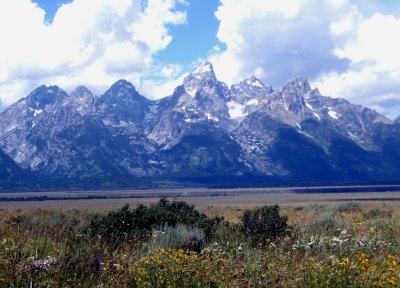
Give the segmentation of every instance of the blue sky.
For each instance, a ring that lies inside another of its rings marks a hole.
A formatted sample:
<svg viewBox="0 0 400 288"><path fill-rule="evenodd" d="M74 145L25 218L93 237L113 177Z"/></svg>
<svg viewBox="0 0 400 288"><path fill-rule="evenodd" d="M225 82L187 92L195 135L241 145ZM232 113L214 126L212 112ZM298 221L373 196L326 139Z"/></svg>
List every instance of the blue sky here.
<svg viewBox="0 0 400 288"><path fill-rule="evenodd" d="M49 23L51 23L53 20L54 16L59 8L64 4L70 3L74 1L72 0L34 0L33 3L37 3L41 8L45 10L45 21Z"/></svg>
<svg viewBox="0 0 400 288"><path fill-rule="evenodd" d="M371 16L376 13L378 13L400 15L400 4L398 0L353 0L352 2L362 11L364 15Z"/></svg>
<svg viewBox="0 0 400 288"><path fill-rule="evenodd" d="M158 98L169 95L176 86L180 84L184 75L200 61L208 60L212 62L218 78L229 85L253 75L278 89L295 77L307 77L312 85L328 96L346 98L353 102L370 107L392 118L400 115L400 39L400 8L398 0L230 0L23 0L5 0L0 2L0 35L3 40L0 49L0 104L9 105L25 95L40 84L56 84L69 91L82 84L86 85L97 94L101 94L107 87L120 78L125 78L133 83L141 93L150 98Z"/></svg>
<svg viewBox="0 0 400 288"><path fill-rule="evenodd" d="M180 25L178 26L172 25L168 27L174 38L167 49L159 51L156 55L157 62L165 63L179 63L182 65L189 66L197 59L204 58L215 45L223 46L216 36L219 24L214 14L220 4L218 0L191 0L184 4L179 5L187 11L187 25ZM400 4L398 0L352 0L353 4L357 6L364 15L371 16L376 13L400 15ZM58 9L64 4L73 2L73 0L31 0L45 10L45 21L51 23ZM195 44L188 47L188 43L195 43Z"/></svg>
<svg viewBox="0 0 400 288"><path fill-rule="evenodd" d="M207 55L211 48L217 45L223 45L218 40L216 36L219 24L214 14L220 4L217 0L192 0L184 4L177 5L187 11L187 25L171 25L167 27L174 38L167 48L158 52L155 56L156 61L162 63L178 63L187 67L191 67L193 61L203 58ZM58 9L64 4L74 2L71 0L56 0L52 1L46 0L35 0L31 2L36 3L45 10L45 21L51 23ZM194 45L188 45L188 43L194 43Z"/></svg>
<svg viewBox="0 0 400 288"><path fill-rule="evenodd" d="M194 0L187 3L187 25L173 26L170 27L170 33L175 37L167 49L160 51L156 56L157 59L162 62L174 62L187 64L191 64L194 60L204 58L213 46L220 44L216 36L218 29L218 22L214 14L214 13L218 7L218 1L214 0L209 1L199 0ZM194 43L194 45L188 45L188 43Z"/></svg>

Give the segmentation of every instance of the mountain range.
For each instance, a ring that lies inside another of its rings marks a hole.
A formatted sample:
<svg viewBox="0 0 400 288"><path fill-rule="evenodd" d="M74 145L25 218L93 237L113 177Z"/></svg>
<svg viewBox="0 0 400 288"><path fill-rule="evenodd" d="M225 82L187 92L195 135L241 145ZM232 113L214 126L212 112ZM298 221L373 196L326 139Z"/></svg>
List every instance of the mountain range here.
<svg viewBox="0 0 400 288"><path fill-rule="evenodd" d="M217 79L211 63L204 62L190 72L170 96L157 100L150 100L140 94L130 82L120 79L101 96L96 96L84 86L79 86L69 94L56 86L40 86L23 98L0 113L0 176L2 183L20 183L24 181L37 183L52 183L61 187L139 187L179 185L236 185L322 183L376 182L400 180L400 117L393 121L368 108L353 104L344 99L322 96L318 89L312 89L305 78L299 78L290 82L281 89L275 89L253 76L230 87Z"/></svg>

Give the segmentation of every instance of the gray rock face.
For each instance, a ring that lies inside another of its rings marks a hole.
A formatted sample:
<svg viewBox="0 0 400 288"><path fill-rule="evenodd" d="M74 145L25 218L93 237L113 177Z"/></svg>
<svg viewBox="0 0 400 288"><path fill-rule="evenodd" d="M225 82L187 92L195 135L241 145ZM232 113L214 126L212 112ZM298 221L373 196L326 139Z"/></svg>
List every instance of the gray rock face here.
<svg viewBox="0 0 400 288"><path fill-rule="evenodd" d="M217 81L211 64L207 62L194 69L184 80L183 86L175 90L175 93L164 104L166 107L161 114L160 120L151 132L149 133L148 138L159 145L163 149L169 149L179 142L182 137L189 131L191 126L198 126L195 124L206 122L210 125L218 125L225 126L229 125L229 115L226 103L229 98L230 94L228 87L224 83Z"/></svg>
<svg viewBox="0 0 400 288"><path fill-rule="evenodd" d="M133 85L125 80L119 80L100 97L95 96L85 87L79 86L69 95L56 86L40 86L25 98L10 106L0 114L0 149L5 152L0 157L6 167L0 173L6 179L19 172L16 164L45 178L77 180L122 177L242 177L271 178L286 181L356 181L397 179L400 172L400 125L370 109L352 104L345 100L322 96L317 89L312 89L306 79L300 77L290 82L280 90L274 90L253 76L229 88L226 84L217 80L211 63L206 62L194 69L172 95L157 101L151 101L139 94Z"/></svg>
<svg viewBox="0 0 400 288"><path fill-rule="evenodd" d="M10 181L14 181L21 180L23 176L26 176L16 163L2 151L0 149L0 185L6 182Z"/></svg>
<svg viewBox="0 0 400 288"><path fill-rule="evenodd" d="M195 69L184 79L183 85L185 93L181 94L177 103L173 109L176 111L182 111L185 115L186 122L196 122L208 119L217 122L228 117L228 110L226 106L226 101L229 97L230 92L226 84L217 81L212 65L208 61Z"/></svg>
<svg viewBox="0 0 400 288"><path fill-rule="evenodd" d="M34 171L40 175L55 178L84 179L94 177L111 177L115 175L133 175L137 176L150 175L155 173L152 168L148 169L148 150L152 148L143 133L140 125L147 110L148 100L138 94L132 85L125 81L119 81L105 94L97 99L87 88L80 86L69 95L64 92L53 87L48 88L41 86L33 92L26 98L11 106L0 115L1 145L7 154L15 160L21 167ZM131 115L129 108L140 112Z"/></svg>
<svg viewBox="0 0 400 288"><path fill-rule="evenodd" d="M0 114L0 145L4 152L22 167L28 169L34 169L41 161L38 151L41 143L36 134L42 124L47 122L49 115L56 111L63 101L68 97L67 93L56 86L40 86L25 98L10 106ZM55 125L53 128L58 129Z"/></svg>
<svg viewBox="0 0 400 288"><path fill-rule="evenodd" d="M149 112L149 107L150 101L138 93L133 85L125 80L119 80L103 95L98 100L96 104L99 111L106 119L117 125L127 123L141 124L144 119L146 113Z"/></svg>
<svg viewBox="0 0 400 288"><path fill-rule="evenodd" d="M232 86L231 89L231 99L236 102L240 104L244 105L250 101L257 102L253 100L259 101L267 95L271 94L273 91L272 86L266 86L259 80L253 76L252 77Z"/></svg>
<svg viewBox="0 0 400 288"><path fill-rule="evenodd" d="M287 84L281 91L277 91L271 94L271 96L263 100L261 105L260 110L281 122L285 123L312 137L324 148L329 144L311 129L311 130L304 126L311 119L321 123L324 127L349 139L366 150L371 151L376 151L380 149L374 140L372 136L374 128L378 123L389 125L393 124L393 121L367 108L352 104L345 100L326 97L322 96L317 89L312 90L306 79L299 78Z"/></svg>

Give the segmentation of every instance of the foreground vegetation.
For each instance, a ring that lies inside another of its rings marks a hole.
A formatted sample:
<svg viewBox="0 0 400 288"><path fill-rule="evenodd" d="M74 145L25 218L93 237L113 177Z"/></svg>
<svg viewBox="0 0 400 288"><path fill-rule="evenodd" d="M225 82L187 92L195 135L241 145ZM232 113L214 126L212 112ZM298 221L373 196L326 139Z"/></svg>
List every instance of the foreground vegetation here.
<svg viewBox="0 0 400 288"><path fill-rule="evenodd" d="M211 207L199 213L194 207L182 202L171 202L163 199L155 205L131 208L127 206L107 214L96 214L74 210L64 212L39 210L30 212L14 211L0 211L0 287L400 287L400 268L398 264L400 253L400 209L376 204L371 205L348 202L332 205L308 205L281 209L277 206L266 206L250 211L237 208L215 209Z"/></svg>

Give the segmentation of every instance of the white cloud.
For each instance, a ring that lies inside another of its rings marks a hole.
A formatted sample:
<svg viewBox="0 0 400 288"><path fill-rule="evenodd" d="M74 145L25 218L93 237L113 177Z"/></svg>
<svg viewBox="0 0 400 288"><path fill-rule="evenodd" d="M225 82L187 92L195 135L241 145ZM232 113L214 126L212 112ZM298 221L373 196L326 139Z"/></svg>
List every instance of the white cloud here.
<svg viewBox="0 0 400 288"><path fill-rule="evenodd" d="M217 12L216 16L220 23L218 34L219 40L228 46L226 50L216 54L212 57L219 75L224 75L226 81L231 83L240 80L243 76L247 76L263 69L265 75L265 79L275 85L281 85L297 76L306 76L313 77L328 70L342 70L346 68L347 61L337 57L334 53L336 38L344 39L350 36L347 30L338 24L336 30L340 37L332 34L330 27L333 23L344 21L342 17L356 13L354 7L347 0L337 1L303 0L292 1L222 0ZM230 68L225 70L224 66Z"/></svg>
<svg viewBox="0 0 400 288"><path fill-rule="evenodd" d="M337 49L336 53L339 57L351 59L353 63L361 63L365 61L373 61L382 70L391 70L399 67L400 59L399 55L400 47L400 42L397 37L400 30L400 18L398 19L391 15L385 16L380 14L376 14L373 16L365 20L356 28L357 34L356 38L349 42L343 47Z"/></svg>
<svg viewBox="0 0 400 288"><path fill-rule="evenodd" d="M173 92L176 87L182 84L183 78L184 77L179 77L181 78L173 79L172 78L159 80L151 79L146 79L142 81L141 86L141 90L140 92L150 99L159 99L168 96L172 95Z"/></svg>
<svg viewBox="0 0 400 288"><path fill-rule="evenodd" d="M356 103L360 103L370 107L392 118L397 118L400 114L400 59L399 55L400 47L400 41L396 35L400 35L400 19L390 15L375 14L371 17L363 20L358 26L354 27L356 32L355 37L335 50L338 57L349 59L351 62L349 69L343 73L328 73L317 79L315 84L319 86L321 91L330 95L344 97Z"/></svg>
<svg viewBox="0 0 400 288"><path fill-rule="evenodd" d="M99 92L119 78L125 78L139 83L141 77L145 77L152 68L154 54L168 46L172 39L166 25L178 25L186 22L186 13L177 9L176 5L181 0L150 0L146 1L128 0L75 0L71 3L62 5L57 12L51 25L44 22L45 12L29 0L0 0L0 34L2 39L0 47L0 99L6 104L10 104L26 94L38 84L56 84L68 90L79 84L87 85ZM148 4L142 8L142 3Z"/></svg>
<svg viewBox="0 0 400 288"><path fill-rule="evenodd" d="M359 8L349 0L298 0L294 1L254 0L222 0L215 16L220 22L217 38L226 45L226 49L214 49L209 57L214 64L217 75L230 84L256 73L266 82L278 88L295 77L304 76L310 79L314 85L318 85L323 93L336 97L345 97L359 104L368 105L389 116L400 115L400 90L400 58L398 54L400 50L400 19L390 15L376 14L370 17L363 16Z"/></svg>
<svg viewBox="0 0 400 288"><path fill-rule="evenodd" d="M183 70L183 66L176 64L172 64L168 65L160 65L154 66L151 73L153 77L142 79L141 86L141 92L149 98L152 99L159 99L163 97L171 95L176 87L182 84L184 78L187 74L186 73L182 74Z"/></svg>

